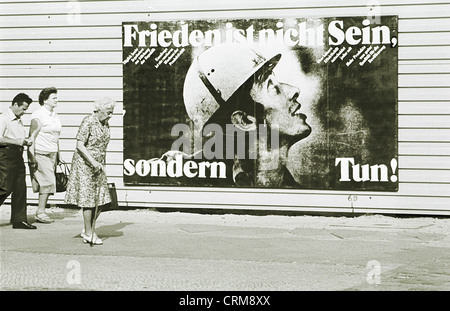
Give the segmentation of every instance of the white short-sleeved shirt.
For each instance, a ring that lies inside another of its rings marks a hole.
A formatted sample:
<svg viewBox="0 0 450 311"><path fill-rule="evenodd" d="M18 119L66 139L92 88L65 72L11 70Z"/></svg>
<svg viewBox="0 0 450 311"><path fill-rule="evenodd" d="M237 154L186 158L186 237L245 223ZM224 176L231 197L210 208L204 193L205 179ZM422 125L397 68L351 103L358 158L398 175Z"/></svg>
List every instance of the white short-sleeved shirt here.
<svg viewBox="0 0 450 311"><path fill-rule="evenodd" d="M0 137L12 139L25 139L25 130L22 122L20 118L17 117L9 107L4 113L0 114Z"/></svg>
<svg viewBox="0 0 450 311"><path fill-rule="evenodd" d="M47 153L50 152L58 152L58 142L62 126L60 121L55 111L51 112L42 106L31 114L31 120L38 119L42 125L39 133L36 138L35 145L35 150L38 151Z"/></svg>

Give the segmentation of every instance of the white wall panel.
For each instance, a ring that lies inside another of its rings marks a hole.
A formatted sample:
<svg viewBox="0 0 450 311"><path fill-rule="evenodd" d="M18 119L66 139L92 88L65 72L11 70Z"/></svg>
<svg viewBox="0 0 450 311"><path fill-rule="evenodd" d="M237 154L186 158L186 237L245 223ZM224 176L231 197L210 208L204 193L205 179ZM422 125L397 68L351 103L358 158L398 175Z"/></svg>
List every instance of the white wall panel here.
<svg viewBox="0 0 450 311"><path fill-rule="evenodd" d="M159 0L145 1L81 1L73 2L58 0L34 1L20 1L0 0L0 110L8 107L12 98L19 92L26 92L36 101L41 88L52 85L59 89L59 114L64 126L61 142L62 157L70 162L75 146L75 136L81 119L92 112L92 102L107 95L118 101L115 113L110 122L112 139L108 148L107 167L108 176L119 188L118 195L122 205L136 207L245 209L256 210L260 209L309 212L351 212L350 193L359 196L354 203L354 211L371 213L375 212L435 215L450 215L450 3L437 0L397 0L379 1L381 15L399 15L399 63L398 118L399 192L358 192L256 189L251 191L228 189L145 187L125 186L122 181L123 119L121 23L125 21L140 21L182 19L303 17L364 16L370 11L366 1L349 0L261 1L220 0L206 1ZM51 197L51 202L59 204L63 203L64 193ZM38 103L34 103L24 118L25 124ZM37 196L28 189L30 202L37 202Z"/></svg>

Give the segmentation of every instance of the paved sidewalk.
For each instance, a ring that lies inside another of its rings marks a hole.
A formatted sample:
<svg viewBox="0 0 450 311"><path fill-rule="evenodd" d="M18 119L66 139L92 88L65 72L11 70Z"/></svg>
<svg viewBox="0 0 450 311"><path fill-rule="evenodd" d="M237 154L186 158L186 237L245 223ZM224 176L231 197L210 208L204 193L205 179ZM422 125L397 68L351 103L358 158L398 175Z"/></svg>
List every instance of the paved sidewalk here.
<svg viewBox="0 0 450 311"><path fill-rule="evenodd" d="M0 207L0 289L5 290L90 290L231 291L245 291L362 290L367 291L390 290L450 290L450 218L439 219L430 217L400 218L377 215L354 217L294 216L211 215L178 212L164 213L148 210L108 211L102 214L97 223L97 233L104 241L104 245L91 247L80 239L82 216L80 210L57 208L48 209L48 214L56 221L51 224L35 223L37 230L14 230L9 223L10 206ZM30 222L35 222L34 216L35 207L30 206L28 210Z"/></svg>

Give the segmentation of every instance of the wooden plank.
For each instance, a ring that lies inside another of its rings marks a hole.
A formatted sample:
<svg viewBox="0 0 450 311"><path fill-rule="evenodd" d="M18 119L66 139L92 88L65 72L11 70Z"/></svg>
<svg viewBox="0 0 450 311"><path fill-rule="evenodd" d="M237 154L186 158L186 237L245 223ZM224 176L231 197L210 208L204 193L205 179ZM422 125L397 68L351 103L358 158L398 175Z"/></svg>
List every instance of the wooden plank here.
<svg viewBox="0 0 450 311"><path fill-rule="evenodd" d="M133 203L158 202L165 203L178 202L172 198L180 197L179 203L190 202L188 203L203 205L214 204L214 202L222 202L226 205L230 198L236 199L235 195L245 197L250 197L250 202L252 202L251 197L264 195L264 204L256 205L262 207L272 205L283 202L293 202L288 205L297 206L307 206L311 205L322 206L326 206L323 202L330 201L336 203L337 200L347 201L349 205L349 195L357 196L357 201L353 202L358 207L358 201L362 202L364 199L369 202L375 199L390 201L390 204L380 205L383 207L391 206L400 207L419 207L419 203L416 205L412 203L422 200L429 200L429 202L436 202L437 207L430 204L426 204L421 208L426 209L432 209L441 207L447 202L450 197L443 195L421 194L420 191L413 194L409 194L396 192L379 192L375 193L367 192L344 191L302 190L293 190L286 192L282 190L270 189L252 189L251 196L249 196L250 192L234 188L223 188L219 189L207 188L187 188L169 187L123 186L120 177L107 176L109 182L114 182L118 191L128 202ZM403 183L405 189L410 187L410 191L420 190L424 184L416 183ZM278 202L271 199L275 195L283 198L283 200ZM303 204L311 200L319 201L317 203ZM29 178L27 175L27 181L28 187L31 187ZM430 188L434 185L443 186L439 184L428 184ZM367 202L359 206L370 206ZM187 200L190 195L195 199ZM201 199L205 194L205 200ZM206 200L209 196L212 200Z"/></svg>
<svg viewBox="0 0 450 311"><path fill-rule="evenodd" d="M324 206L345 207L350 208L351 204L348 200L348 195L336 194L307 196L303 196L301 201L298 200L298 194L294 194L288 195L280 193L258 193L251 197L246 193L235 192L233 196L228 195L227 193L211 192L206 189L199 189L193 192L185 191L161 191L155 190L150 192L146 191L142 191L135 188L127 190L128 202L148 202L152 204L165 203L189 203L195 205L203 206L213 204L256 206L317 206ZM198 194L201 190L201 195Z"/></svg>
<svg viewBox="0 0 450 311"><path fill-rule="evenodd" d="M73 127L77 128L81 123L84 118L88 115L90 115L90 113L84 114L65 114L59 113L59 117L64 127ZM112 131L113 130L122 129L123 125L123 119L121 114L113 114L112 118L108 121Z"/></svg>
<svg viewBox="0 0 450 311"><path fill-rule="evenodd" d="M447 45L450 41L450 32L439 31L441 32L429 32L417 33L418 32L411 33L398 33L398 41L399 47L410 46L431 46L429 45L436 46ZM447 22L450 23L450 21Z"/></svg>
<svg viewBox="0 0 450 311"><path fill-rule="evenodd" d="M446 74L442 73L443 74L407 74L399 75L398 80L398 86L401 87L450 87L450 74Z"/></svg>
<svg viewBox="0 0 450 311"><path fill-rule="evenodd" d="M299 2L293 1L278 1L276 5L265 2L252 3L235 0L225 2L221 1L209 2L206 6L203 1L181 1L177 3L152 0L151 2L144 1L86 2L78 2L67 1L54 3L50 6L43 6L39 3L4 3L0 11L2 15L27 15L42 14L47 15L56 14L69 15L68 20L72 21L77 19L70 15L79 13L83 14L102 13L125 13L144 12L154 15L158 12L168 13L179 12L184 14L201 12L216 13L224 12L255 11L259 12L276 11L288 11L297 10L306 15L334 12L333 16L344 16L358 14L364 16L370 14L371 7L366 3L356 0L338 2L330 0L317 2L310 0ZM394 3L381 7L383 15L397 15L411 17L429 16L442 17L449 15L447 3L431 0L431 3L416 2L412 3Z"/></svg>
<svg viewBox="0 0 450 311"><path fill-rule="evenodd" d="M450 143L430 143L408 142L400 142L398 145L398 154L403 156L412 155L435 156L450 156Z"/></svg>
<svg viewBox="0 0 450 311"><path fill-rule="evenodd" d="M42 14L46 15L53 14L61 14L68 15L94 13L111 13L134 12L142 11L140 12L151 11L148 1L119 1L115 2L109 1L93 1L89 2L69 1L65 1L63 2L56 2L49 5L43 5L40 3L31 2L27 3L9 3L1 4L1 9L0 11L2 15L22 15L24 14L29 15ZM70 15L67 19L71 19Z"/></svg>
<svg viewBox="0 0 450 311"><path fill-rule="evenodd" d="M398 70L399 74L418 74L441 73L450 73L450 60L442 60L439 64L433 63L428 63L415 64L414 62L404 63L399 63Z"/></svg>
<svg viewBox="0 0 450 311"><path fill-rule="evenodd" d="M450 197L450 188L447 184L428 183L399 183L399 191L402 195L417 196L423 196L446 197Z"/></svg>
<svg viewBox="0 0 450 311"><path fill-rule="evenodd" d="M450 142L450 129L431 129L425 128L423 129L399 129L398 134L398 140L402 142L417 142L421 141L428 142Z"/></svg>
<svg viewBox="0 0 450 311"><path fill-rule="evenodd" d="M407 47L403 47L399 44L399 60L419 60L440 59L438 60L444 59L446 60L450 59L450 46L421 46Z"/></svg>
<svg viewBox="0 0 450 311"><path fill-rule="evenodd" d="M48 39L18 40L3 40L0 48L0 52L55 52L78 51L122 51L122 44L121 40L116 38L110 39L99 38L94 40L90 39L71 39L71 37L66 37L63 39L58 40Z"/></svg>
<svg viewBox="0 0 450 311"><path fill-rule="evenodd" d="M259 193L253 196L243 193L236 193L231 196L225 193L220 193L204 191L200 197L198 192L176 192L156 191L148 192L131 189L127 191L128 202L148 202L151 204L184 203L188 202L193 205L206 206L211 204L248 206L248 207L255 206L265 207L270 206L288 206L292 207L299 206L320 207L318 206L341 207L351 208L350 203L348 200L348 195L324 195L315 197L307 196L302 197L301 201L298 200L298 195L293 194L291 195L272 193Z"/></svg>
<svg viewBox="0 0 450 311"><path fill-rule="evenodd" d="M428 156L430 155L422 156L414 156L408 155L410 156L399 156L399 167L405 169L433 169L437 170L446 169L450 169L450 156Z"/></svg>
<svg viewBox="0 0 450 311"><path fill-rule="evenodd" d="M14 78L8 77L6 78L0 77L0 85L5 88L19 88L27 90L30 89L42 89L42 85L52 85L60 89L83 89L81 90L90 89L121 89L123 85L123 81L122 77L84 77L81 79L78 77L64 76L66 77L30 77L25 79L23 78Z"/></svg>
<svg viewBox="0 0 450 311"><path fill-rule="evenodd" d="M34 77L63 77L67 76L74 77L88 77L93 76L97 77L101 76L108 77L122 77L123 70L122 69L122 63L118 64L78 64L74 65L60 64L45 65L35 64L9 65L0 64L0 74L5 77L25 77L29 78Z"/></svg>
<svg viewBox="0 0 450 311"><path fill-rule="evenodd" d="M129 202L169 203L186 203L202 205L207 205L219 203L228 204L241 204L250 205L254 204L263 207L268 205L287 206L333 206L340 207L351 206L348 198L350 194L356 195L352 192L342 193L331 191L323 191L319 194L309 193L299 190L290 194L284 193L277 193L269 189L265 194L258 192L251 196L246 193L241 193L238 191L233 191L233 195L228 195L231 189L227 192L212 192L206 188L197 188L191 191L184 191L171 188L164 191L159 191L158 188L153 187L150 194L146 188L133 187L135 188L127 188L127 196ZM445 202L448 202L448 190L446 191L447 196L443 195L435 191L429 193L429 197L425 194L421 194L420 190L426 187L430 189L434 186L445 189L446 185L438 184L423 184L409 183L411 184L400 184L406 191L401 193L389 193L381 192L376 194L364 193L361 192L357 193L358 200L353 202L355 206L381 207L409 207L420 208L420 205L416 203L410 203L414 200L422 200L422 204L427 198L438 206L433 206L429 204L424 204L422 208L438 209L445 208ZM386 205L371 205L370 202L376 199L386 202ZM413 199L408 195L412 195ZM387 204L388 200L391 204ZM409 192L413 194L404 193Z"/></svg>
<svg viewBox="0 0 450 311"><path fill-rule="evenodd" d="M399 172L399 182L409 182L430 183L445 183L450 184L450 170L403 170Z"/></svg>
<svg viewBox="0 0 450 311"><path fill-rule="evenodd" d="M399 101L447 101L450 97L450 88L399 88L398 93L398 97Z"/></svg>
<svg viewBox="0 0 450 311"><path fill-rule="evenodd" d="M341 8L333 11L320 8L315 10L289 9L279 9L262 11L257 9L253 13L247 10L243 11L207 12L189 12L185 13L181 12L163 13L153 12L149 13L141 12L114 14L82 14L75 17L72 15L56 15L52 14L34 15L21 15L3 16L0 20L0 27L4 28L29 27L43 27L112 26L120 25L125 21L133 22L159 20L174 20L224 18L236 19L241 18L273 18L296 17L301 18L315 16L329 17L338 16L332 12L339 13L339 16L363 16L367 15L367 8L358 8L346 10ZM441 18L433 16L433 19L424 19L422 14L416 18L402 14L390 14L393 15L399 15L399 33L408 32L441 31L449 31L450 27L448 21L448 17ZM415 14L425 13L423 12L411 12ZM384 13L381 15L389 15Z"/></svg>
<svg viewBox="0 0 450 311"><path fill-rule="evenodd" d="M120 25L121 27L123 21L146 21L151 19L149 13L142 12L128 13L123 12L120 14L82 14L77 16L60 14L62 15L49 14L35 15L11 15L3 16L0 20L0 27L4 28L27 27L34 27L38 26L43 27L56 27L101 26L115 26Z"/></svg>
<svg viewBox="0 0 450 311"><path fill-rule="evenodd" d="M70 115L77 114L81 114L86 115L92 113L94 109L94 101L90 102L68 102L59 100L58 105L56 109L60 115L66 114ZM124 119L120 116L123 116L123 103L116 100L116 104L111 122L115 122L117 118ZM33 111L33 107L30 107L25 116L29 114ZM109 124L119 125L114 123ZM32 105L36 104L34 102Z"/></svg>
<svg viewBox="0 0 450 311"><path fill-rule="evenodd" d="M94 109L94 101L90 102L69 102L59 101L56 110L59 115L63 115L67 114L69 119L71 121L74 114L87 115L92 113ZM123 102L116 102L116 104L111 122L113 122L109 124L116 126L122 126L123 116ZM23 117L24 123L25 125L29 123L32 112L40 107L36 99L35 99ZM0 102L0 112L6 110L11 104L11 100L6 102Z"/></svg>
<svg viewBox="0 0 450 311"><path fill-rule="evenodd" d="M382 193L377 195L371 195L359 194L353 204L358 208L365 207L371 208L382 207L402 208L425 209L447 209L448 198L438 197L415 197L412 199L396 196L389 195ZM149 201L160 202L177 202L182 203L189 202L185 197L189 192L183 191L179 191L175 188L165 191L152 190L150 195L146 189L136 187L124 190L120 189L120 192L126 191L128 202L136 202L144 203ZM302 198L305 197L306 202L298 202L297 198L299 194L284 194L282 195L297 201L294 206L320 206L320 202L327 202L322 206L333 206L337 202L341 202L342 207L352 208L348 198L348 194L337 194L329 191L327 194L301 194ZM209 192L208 189L200 189L203 191L195 191L194 198ZM221 200L230 196L226 193L220 195ZM177 196L181 199L174 201L169 200L174 196ZM218 194L213 192L215 196ZM268 202L272 202L271 200L267 200ZM347 206L345 203L347 200Z"/></svg>
<svg viewBox="0 0 450 311"><path fill-rule="evenodd" d="M85 100L94 101L100 99L104 97L110 97L116 101L123 101L123 90L104 90L100 89L96 90L83 90L82 92L79 90L72 90L58 89L58 99L60 100L77 102L80 101L87 101ZM23 92L23 90L15 89L0 89L0 102L10 102L18 93ZM40 90L30 90L26 92L32 99L37 99L40 91Z"/></svg>
<svg viewBox="0 0 450 311"><path fill-rule="evenodd" d="M450 114L450 101L437 102L421 101L414 102L404 101L400 101L398 104L398 114L408 114L429 115Z"/></svg>
<svg viewBox="0 0 450 311"><path fill-rule="evenodd" d="M413 115L408 115L406 116L399 116L398 120L398 124L399 128L440 128L438 129L446 128L450 128L450 115L435 115L431 116Z"/></svg>
<svg viewBox="0 0 450 311"><path fill-rule="evenodd" d="M55 27L43 28L45 27L36 28L32 27L28 28L0 28L0 40L12 40L17 41L26 40L47 39L45 40L68 39L121 39L122 35L122 28L120 24L115 26L110 26L98 27L94 26L86 27L82 26L62 27Z"/></svg>
<svg viewBox="0 0 450 311"><path fill-rule="evenodd" d="M440 216L446 216L450 215L446 206L442 206L439 201L432 200L441 198L423 198L429 202L421 201L420 198L415 198L412 200L407 200L403 197L399 201L386 197L387 204L384 204L380 201L376 201L375 207L366 206L362 204L355 207L353 210L349 207L304 206L260 205L236 205L212 204L206 205L202 204L178 203L166 203L168 202L159 203L144 201L129 201L128 197L132 196L128 192L119 190L118 197L121 208L159 208L172 209L176 211L180 209L201 209L210 210L214 209L221 210L260 210L267 211L290 212L288 213L296 212L300 213L304 212L331 213L351 213L352 211L356 213L383 214L402 214ZM56 204L64 208L64 193L59 193L49 198L49 204ZM28 188L28 200L30 203L37 204L37 196ZM391 202L404 202L399 206L393 206ZM415 201L422 206L415 207ZM9 198L5 203L10 203ZM139 193L133 193L133 195L139 195ZM449 199L444 199L446 203Z"/></svg>
<svg viewBox="0 0 450 311"><path fill-rule="evenodd" d="M45 64L49 65L58 64L76 64L80 63L89 64L116 64L122 62L122 52L93 51L91 52L62 52L54 53L50 52L28 53L3 53L0 55L2 64L17 64L21 65L30 64Z"/></svg>
<svg viewBox="0 0 450 311"><path fill-rule="evenodd" d="M450 22L448 18L421 19L401 19L400 17L398 24L398 29L399 33L414 32L435 32L450 31Z"/></svg>
<svg viewBox="0 0 450 311"><path fill-rule="evenodd" d="M322 0L319 2L311 0L306 0L301 2L290 0L277 1L276 6L272 3L251 0L243 2L238 0L220 1L215 1L209 2L206 6L204 1L199 0L186 2L181 0L168 2L161 0L152 0L151 2L147 1L93 1L89 2L81 1L66 1L53 3L52 5L44 6L39 3L32 2L14 3L7 3L1 4L1 11L3 15L18 14L48 14L73 14L79 13L83 14L100 13L154 12L161 11L178 11L229 10L255 10L281 8L288 9L297 8L301 9L305 8L334 10L338 8L358 8L364 12L364 14L368 14L370 8L367 3L356 0L349 0L338 2L331 0ZM379 4L389 4L382 7L384 12L393 8L413 8L419 12L429 7L444 7L447 2L429 0L423 1L416 0L408 1L398 0L394 2L384 3Z"/></svg>
<svg viewBox="0 0 450 311"><path fill-rule="evenodd" d="M426 0L422 1L416 0L409 1L403 0L390 0L379 3L380 6L387 5L399 5L422 4L445 3L445 1L441 0ZM236 0L229 1L235 6L240 6L243 8L247 7L251 7L261 5L261 1L253 0L249 0L244 3ZM176 7L184 4L182 0L171 0L170 5L165 1L158 0L160 1L153 0L152 3L159 6L163 6ZM22 0L21 3L39 3L56 2L67 3L67 0ZM357 6L365 3L358 0L345 1L341 1L338 5L352 5ZM279 2L280 4L285 6L298 4L298 1L292 0L284 0ZM319 1L320 5L327 7L336 5L336 2L328 0L329 1ZM302 2L303 5L312 6L317 5L318 1L307 0ZM128 2L128 0L113 0L105 1L111 3L110 5L114 5L113 3L124 2ZM0 4L5 5L3 4L15 2L10 0L0 0ZM204 4L203 0L193 0L192 3L197 3ZM82 3L91 1L93 0L77 0L76 2Z"/></svg>
<svg viewBox="0 0 450 311"><path fill-rule="evenodd" d="M390 209L395 209L399 210L403 209L426 210L448 210L448 198L434 197L418 197L410 198L386 196L381 195L379 196L368 196L360 195L354 203L355 208Z"/></svg>

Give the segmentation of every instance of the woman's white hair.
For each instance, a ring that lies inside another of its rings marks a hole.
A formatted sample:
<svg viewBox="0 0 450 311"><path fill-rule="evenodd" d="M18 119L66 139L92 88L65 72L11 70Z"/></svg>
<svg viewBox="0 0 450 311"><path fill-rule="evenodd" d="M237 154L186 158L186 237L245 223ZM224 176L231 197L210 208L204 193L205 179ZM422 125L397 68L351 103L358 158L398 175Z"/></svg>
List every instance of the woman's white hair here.
<svg viewBox="0 0 450 311"><path fill-rule="evenodd" d="M94 104L94 111L102 110L111 108L114 109L116 102L112 99L108 97L105 97L101 99L96 101Z"/></svg>

